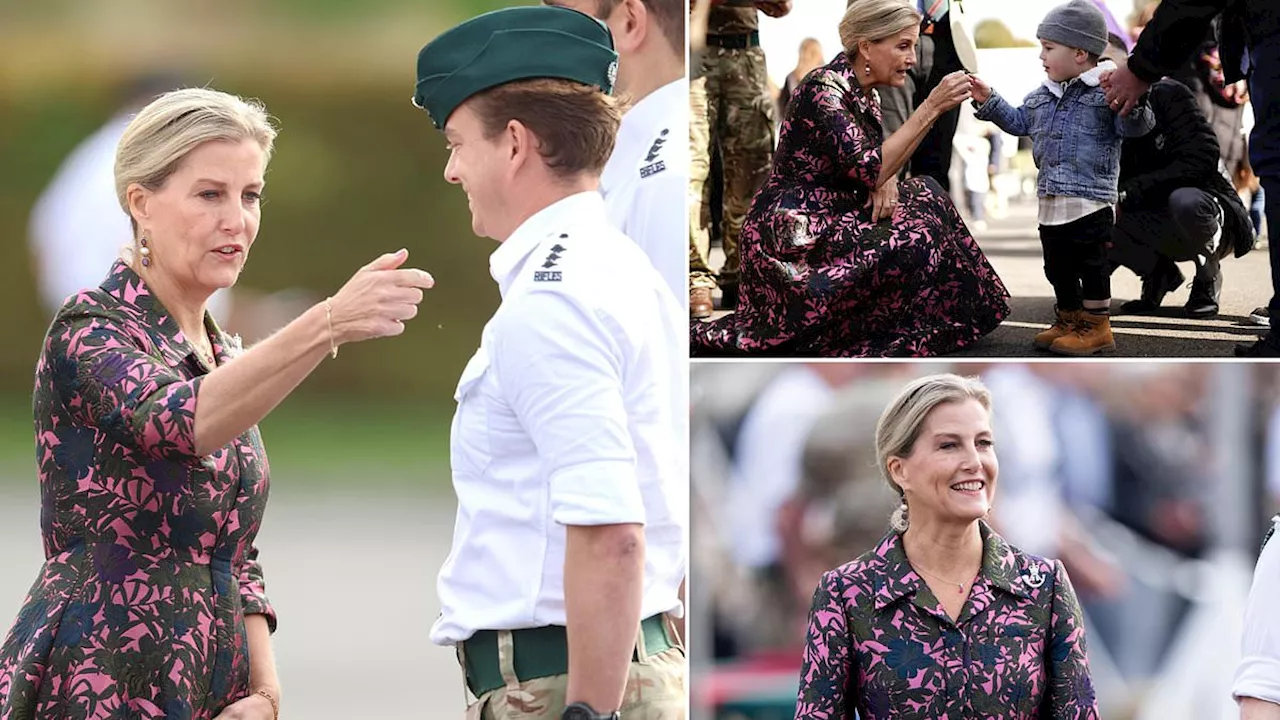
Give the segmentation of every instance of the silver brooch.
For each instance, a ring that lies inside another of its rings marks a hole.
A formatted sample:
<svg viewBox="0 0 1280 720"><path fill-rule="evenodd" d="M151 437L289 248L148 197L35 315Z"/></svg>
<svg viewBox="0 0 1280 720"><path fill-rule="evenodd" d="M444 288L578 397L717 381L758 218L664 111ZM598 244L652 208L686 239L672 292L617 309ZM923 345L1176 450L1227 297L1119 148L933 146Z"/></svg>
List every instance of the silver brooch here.
<svg viewBox="0 0 1280 720"><path fill-rule="evenodd" d="M1024 575L1023 580L1030 588L1040 588L1044 584L1046 577L1042 571L1039 564L1037 563L1031 565Z"/></svg>

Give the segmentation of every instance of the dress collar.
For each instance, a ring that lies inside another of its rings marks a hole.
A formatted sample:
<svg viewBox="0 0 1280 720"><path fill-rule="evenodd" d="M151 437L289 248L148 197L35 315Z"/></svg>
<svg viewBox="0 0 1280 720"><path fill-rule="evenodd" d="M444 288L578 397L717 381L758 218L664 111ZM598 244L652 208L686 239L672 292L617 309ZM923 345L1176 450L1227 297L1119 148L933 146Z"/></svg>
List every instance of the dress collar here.
<svg viewBox="0 0 1280 720"><path fill-rule="evenodd" d="M884 563L882 572L877 575L874 599L877 612L908 596L912 597L912 603L929 611L936 607L937 600L922 577L918 575L907 559L901 534L892 530L881 541L874 552ZM978 581L971 590L969 605L981 604L983 608L990 602L989 591L985 584L1019 597L1030 597L1030 593L1019 576L1020 567L1014 550L984 522L978 521L983 543L983 557Z"/></svg>
<svg viewBox="0 0 1280 720"><path fill-rule="evenodd" d="M605 202L598 191L584 191L566 197L542 209L523 222L490 256L490 271L504 298L528 256L552 233L557 233L567 238L566 229L581 222L599 222L608 223Z"/></svg>
<svg viewBox="0 0 1280 720"><path fill-rule="evenodd" d="M132 309L136 312L160 355L170 367L180 366L190 358L199 365L204 364L194 347L185 336L158 297L152 294L143 279L122 260L116 260L107 277L99 286L103 291L123 305ZM234 339L225 338L213 317L206 311L204 317L204 325L209 334L217 364L221 364L232 357L236 343Z"/></svg>

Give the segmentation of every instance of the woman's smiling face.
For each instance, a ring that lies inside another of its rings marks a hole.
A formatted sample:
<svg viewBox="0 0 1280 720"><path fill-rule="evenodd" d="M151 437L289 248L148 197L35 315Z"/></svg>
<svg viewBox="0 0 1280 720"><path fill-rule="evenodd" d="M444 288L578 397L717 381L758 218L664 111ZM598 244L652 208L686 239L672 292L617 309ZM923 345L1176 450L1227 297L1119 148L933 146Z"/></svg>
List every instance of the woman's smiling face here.
<svg viewBox="0 0 1280 720"><path fill-rule="evenodd" d="M926 417L909 455L890 457L888 468L894 480L905 493L912 526L937 522L950 524L975 522L987 515L992 505L998 473L998 466L988 410L976 398L961 401L940 403Z"/></svg>

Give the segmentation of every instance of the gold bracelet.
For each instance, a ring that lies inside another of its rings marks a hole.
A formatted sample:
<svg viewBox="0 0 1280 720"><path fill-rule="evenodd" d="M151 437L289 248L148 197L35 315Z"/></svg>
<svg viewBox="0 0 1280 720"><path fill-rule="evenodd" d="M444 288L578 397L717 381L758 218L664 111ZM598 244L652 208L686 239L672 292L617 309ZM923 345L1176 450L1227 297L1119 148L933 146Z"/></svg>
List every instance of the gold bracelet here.
<svg viewBox="0 0 1280 720"><path fill-rule="evenodd" d="M329 338L331 349L331 357L335 359L338 355L338 348L334 336L332 324L332 320L331 297L327 297L324 301Z"/></svg>
<svg viewBox="0 0 1280 720"><path fill-rule="evenodd" d="M256 695L260 695L266 698L270 703L273 709L274 720L279 720L279 705L278 701L271 693L264 689L258 689L255 693Z"/></svg>

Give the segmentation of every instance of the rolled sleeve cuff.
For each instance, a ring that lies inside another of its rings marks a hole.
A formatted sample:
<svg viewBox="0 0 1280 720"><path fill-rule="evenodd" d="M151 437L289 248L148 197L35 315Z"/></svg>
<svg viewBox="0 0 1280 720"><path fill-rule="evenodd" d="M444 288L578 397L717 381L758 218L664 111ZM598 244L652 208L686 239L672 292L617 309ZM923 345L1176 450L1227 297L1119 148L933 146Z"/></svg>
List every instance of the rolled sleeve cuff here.
<svg viewBox="0 0 1280 720"><path fill-rule="evenodd" d="M252 588L246 588L241 590L241 603L244 615L260 614L266 618L269 630L273 635L276 631L278 622L275 610L265 595Z"/></svg>
<svg viewBox="0 0 1280 720"><path fill-rule="evenodd" d="M1280 659L1256 655L1250 655L1243 658L1238 668L1232 694L1237 701L1246 697L1258 699L1273 703L1280 704Z"/></svg>
<svg viewBox="0 0 1280 720"><path fill-rule="evenodd" d="M561 525L586 526L635 523L644 524L645 512L633 462L604 461L577 464L554 472L550 480L553 521Z"/></svg>

